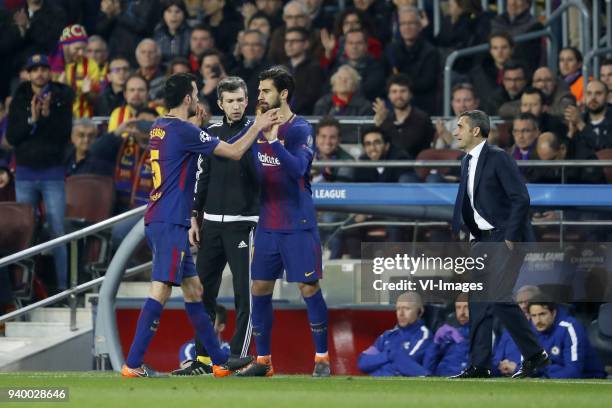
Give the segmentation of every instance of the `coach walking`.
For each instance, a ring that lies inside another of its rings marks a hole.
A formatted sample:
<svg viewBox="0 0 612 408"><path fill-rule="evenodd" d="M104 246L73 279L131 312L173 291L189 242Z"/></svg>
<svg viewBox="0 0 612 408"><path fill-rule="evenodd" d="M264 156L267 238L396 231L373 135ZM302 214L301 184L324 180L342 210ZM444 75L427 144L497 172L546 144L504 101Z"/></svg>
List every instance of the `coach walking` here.
<svg viewBox="0 0 612 408"><path fill-rule="evenodd" d="M491 376L492 338L493 316L497 316L518 346L524 358L522 366L513 377L521 378L535 375L539 369L549 363L548 356L539 343L525 316L509 296L523 261L524 254L516 243L527 241L530 228L528 217L530 201L527 189L512 158L504 151L487 143L490 127L489 117L482 111L474 110L462 113L458 118L457 128L454 133L459 145L467 153L462 162L460 183L453 214L453 229L456 234L463 227L470 235L472 257L485 256L486 266L482 274L472 276L484 283L485 289L482 293L470 293L469 311L472 329L470 335L470 351L471 365L455 378L482 378Z"/></svg>
<svg viewBox="0 0 612 408"><path fill-rule="evenodd" d="M245 154L239 162L215 156L198 159L198 171L189 236L191 244L199 246L196 263L196 268L203 285L203 303L213 322L215 321L215 306L221 283L223 270L228 262L232 273L236 313L236 326L230 345L231 356L245 356L248 352L251 337L250 322L250 260L254 230L258 220L259 206L259 191L252 154ZM240 77L227 77L219 82L217 86L218 105L224 113L223 122L210 125L207 131L226 142L233 137L246 131L251 123L244 113L248 103L247 86ZM186 367L173 372L174 375L202 375L210 372L212 368L205 348L196 340L196 360Z"/></svg>

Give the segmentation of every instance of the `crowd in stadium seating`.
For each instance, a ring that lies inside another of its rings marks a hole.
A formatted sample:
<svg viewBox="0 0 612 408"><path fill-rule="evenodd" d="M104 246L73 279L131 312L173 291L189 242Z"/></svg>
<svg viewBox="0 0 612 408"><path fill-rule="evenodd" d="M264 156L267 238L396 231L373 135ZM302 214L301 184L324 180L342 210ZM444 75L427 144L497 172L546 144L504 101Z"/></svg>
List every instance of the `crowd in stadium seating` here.
<svg viewBox="0 0 612 408"><path fill-rule="evenodd" d="M455 302L454 313L433 332L424 321L424 305L420 295L414 292L406 292L398 297L396 303L397 326L383 333L375 342L359 356L358 366L361 371L372 376L443 376L447 377L459 374L470 365L470 333L469 306L466 296L459 295ZM606 378L603 365L591 344L582 323L572 316L566 306L548 301L537 286L524 286L517 291L516 300L528 319L540 342L553 361L538 374L543 378ZM492 373L496 376L512 376L519 368L523 359L518 348L506 330L499 329L495 339Z"/></svg>
<svg viewBox="0 0 612 408"><path fill-rule="evenodd" d="M38 192L42 193L51 236L63 234L64 177L82 174L113 176L117 195L115 213L143 204L152 181L146 146L147 125L164 111L161 90L165 77L177 72L194 72L202 82L200 98L211 115L221 114L216 102L216 84L227 75L238 75L247 82L250 95L247 113L254 114L259 73L274 64L284 64L296 78L296 92L291 104L297 114L326 116L317 127L316 160L390 160L424 158L430 148L448 152L450 158L459 157L452 134L456 123L450 118L433 121L442 111L442 63L450 51L489 42L489 52L459 59L453 68L452 113L478 108L507 120L499 123L488 141L506 148L518 160L596 159L601 151L612 147L612 60L600 62L600 80L583 78L581 51L570 46L559 51L557 67L547 66L543 44L539 39L514 44L513 36L542 28L541 19L531 14L530 0L507 1L505 11L498 15L481 9L481 0L450 0L439 33L434 33L430 3L425 1L427 12L416 9L417 0L352 0L340 11L339 2L316 0L265 0L243 1L217 0L0 0L0 78L0 199L32 202L38 208ZM313 169L313 181L399 182L403 181L454 182L455 172L417 172L407 169L329 169ZM344 129L333 116L369 116L377 126L361 132L358 146L348 151L340 147ZM565 172L565 181L581 183L605 183L603 171L586 167ZM560 168L524 170L527 182L561 182ZM55 258L57 271L66 271L65 251L58 250ZM42 81L38 89L52 98L33 98L31 82ZM107 122L95 128L91 116L109 117ZM19 142L29 132L38 132L40 139ZM41 126L32 126L32 116L40 110ZM338 220L338 214L320 214L322 221ZM66 274L59 273L58 288L66 287ZM45 86L44 67L50 70L49 89ZM344 251L337 246L330 256L339 257ZM116 233L117 240L125 234L125 229ZM583 81L589 82L583 95Z"/></svg>

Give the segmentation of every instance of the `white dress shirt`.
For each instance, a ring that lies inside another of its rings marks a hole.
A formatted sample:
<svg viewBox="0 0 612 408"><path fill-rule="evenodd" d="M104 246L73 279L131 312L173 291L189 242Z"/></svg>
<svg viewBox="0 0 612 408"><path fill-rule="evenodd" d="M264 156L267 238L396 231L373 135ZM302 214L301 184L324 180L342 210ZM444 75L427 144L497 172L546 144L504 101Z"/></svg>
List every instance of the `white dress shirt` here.
<svg viewBox="0 0 612 408"><path fill-rule="evenodd" d="M467 193L470 200L471 206L474 212L474 219L477 225L480 230L491 230L495 228L477 212L474 206L474 194L473 196L474 188L475 176L479 157L486 141L485 140L471 150L468 154L471 155L471 159L468 164L468 174Z"/></svg>

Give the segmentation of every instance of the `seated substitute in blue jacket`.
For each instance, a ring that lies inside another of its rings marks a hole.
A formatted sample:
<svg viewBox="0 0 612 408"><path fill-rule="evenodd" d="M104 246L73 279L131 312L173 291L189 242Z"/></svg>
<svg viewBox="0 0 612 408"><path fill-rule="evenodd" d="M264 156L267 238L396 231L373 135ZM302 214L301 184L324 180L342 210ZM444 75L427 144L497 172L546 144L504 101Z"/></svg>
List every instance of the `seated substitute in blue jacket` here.
<svg viewBox="0 0 612 408"><path fill-rule="evenodd" d="M422 300L419 294L414 292L407 292L398 297L396 304L397 325L393 329L385 331L375 342L372 346L361 353L358 362L359 369L365 373L374 376L425 376L430 375L430 371L425 367L424 360L429 348L433 345L431 332L424 324L421 318L424 310Z"/></svg>
<svg viewBox="0 0 612 408"><path fill-rule="evenodd" d="M541 377L546 378L605 378L606 374L598 356L590 344L588 337L581 323L569 315L566 309L553 303L533 301L528 306L532 324L540 342L550 357L552 364L546 367L541 373ZM504 333L496 347L494 363L498 369L497 373L503 375L512 375L520 364L522 357L517 347L508 335Z"/></svg>
<svg viewBox="0 0 612 408"><path fill-rule="evenodd" d="M469 313L468 302L458 299L455 303L455 314L457 323L456 327L449 324L445 324L438 329L434 335L433 346L429 348L427 357L425 357L426 365L431 374L437 376L452 376L460 373L468 367L469 359Z"/></svg>
<svg viewBox="0 0 612 408"><path fill-rule="evenodd" d="M542 377L549 378L605 378L606 376L603 366L595 351L590 344L586 333L581 323L569 315L557 312L557 307L555 303L533 301L529 303L528 308L533 325L536 330L540 342L551 358L552 364L543 369Z"/></svg>

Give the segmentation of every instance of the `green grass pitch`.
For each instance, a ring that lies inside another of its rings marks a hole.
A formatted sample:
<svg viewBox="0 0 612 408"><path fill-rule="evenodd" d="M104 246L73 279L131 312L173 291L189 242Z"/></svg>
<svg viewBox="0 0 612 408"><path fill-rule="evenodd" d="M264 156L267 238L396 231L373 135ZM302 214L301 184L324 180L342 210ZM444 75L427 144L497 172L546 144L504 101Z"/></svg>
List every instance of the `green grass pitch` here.
<svg viewBox="0 0 612 408"><path fill-rule="evenodd" d="M39 373L24 372L20 373L0 373L0 388L29 387L69 387L69 403L9 403L0 400L0 407L59 407L64 406L89 408L102 407L147 407L206 407L217 408L286 407L290 408L309 407L335 408L340 407L429 407L476 408L483 407L500 408L505 407L522 408L535 407L539 408L560 407L582 408L587 407L612 407L612 381L600 380L514 380L504 379L482 380L449 380L437 378L383 378L361 377L333 377L326 379L315 379L304 376L290 376L278 375L271 378L225 378L197 377L150 379L125 379L113 372L43 372Z"/></svg>

